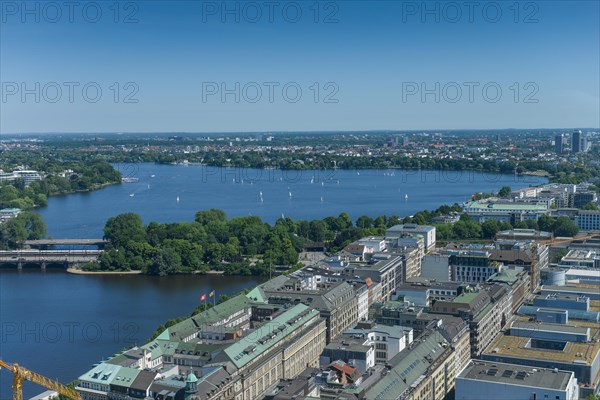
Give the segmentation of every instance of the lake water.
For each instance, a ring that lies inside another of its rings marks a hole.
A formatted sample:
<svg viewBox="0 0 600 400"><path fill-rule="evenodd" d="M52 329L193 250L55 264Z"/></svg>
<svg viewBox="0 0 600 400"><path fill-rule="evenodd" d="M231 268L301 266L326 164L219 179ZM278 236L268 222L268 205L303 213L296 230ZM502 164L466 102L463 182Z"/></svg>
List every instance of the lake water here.
<svg viewBox="0 0 600 400"><path fill-rule="evenodd" d="M51 198L47 207L39 210L48 225L49 235L58 238L102 238L102 228L109 217L126 212L138 212L145 222L156 221L163 222L192 221L196 211L213 208L223 209L230 216L256 215L271 223L283 215L298 219L319 219L346 211L354 219L362 215L411 215L417 211L468 200L473 192L498 190L502 185L518 188L545 182L544 178L461 172L407 171L297 171L226 169L198 166L177 166L146 164L117 165L125 177L139 179L134 183L124 183L93 192ZM158 325L172 318L187 315L195 308L201 295L215 289L218 294L233 294L260 283L263 279L250 277L190 276L155 277L141 276L103 276L73 275L60 271L27 270L19 273L13 270L1 270L0 276L0 359L19 363L33 370L66 383L76 378L93 364L127 347L144 343ZM0 370L0 399L10 399L11 373ZM26 398L43 390L28 382L25 386Z"/></svg>
<svg viewBox="0 0 600 400"><path fill-rule="evenodd" d="M99 276L75 275L57 270L49 270L44 273L37 270L25 270L20 273L14 270L1 270L0 275L0 358L8 362L16 362L37 372L65 383L72 381L104 357L108 357L124 348L145 343L157 327L169 319L189 315L200 302L198 298L214 289L218 296L236 294L246 288L253 288L265 279L256 277L237 277L233 279L220 276L174 276L163 278L137 275L127 276L103 275ZM0 399L10 399L11 373L3 369L0 373ZM26 399L43 391L39 386L26 382L24 393Z"/></svg>
<svg viewBox="0 0 600 400"><path fill-rule="evenodd" d="M162 222L193 221L196 211L214 208L223 209L229 217L255 215L270 223L283 215L295 219L319 219L329 216L336 216L345 211L354 219L362 215L374 216L395 214L401 216L411 215L420 210L437 208L441 205L467 201L473 193L496 191L503 186L519 188L546 182L545 177L519 176L445 171L388 171L372 170L350 171L333 170L327 171L293 171L222 168L199 166L180 166L149 164L122 164L116 166L125 177L138 179L138 182L111 186L98 191L50 198L48 206L39 210L48 225L49 235L56 238L102 238L102 229L108 217L127 212L137 212L145 222L155 221Z"/></svg>

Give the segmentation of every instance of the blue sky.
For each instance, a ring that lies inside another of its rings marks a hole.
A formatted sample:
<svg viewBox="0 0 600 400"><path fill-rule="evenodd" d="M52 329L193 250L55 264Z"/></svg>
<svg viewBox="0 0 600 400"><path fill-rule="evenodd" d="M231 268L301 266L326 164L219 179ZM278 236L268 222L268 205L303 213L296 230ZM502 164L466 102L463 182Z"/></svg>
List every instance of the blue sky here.
<svg viewBox="0 0 600 400"><path fill-rule="evenodd" d="M600 110L600 10L598 1L480 2L471 10L462 2L324 1L317 3L311 1L245 2L159 1L149 0L132 2L82 1L71 11L60 2L1 2L0 39L1 133L36 132L190 132L411 129L459 129L599 127Z"/></svg>

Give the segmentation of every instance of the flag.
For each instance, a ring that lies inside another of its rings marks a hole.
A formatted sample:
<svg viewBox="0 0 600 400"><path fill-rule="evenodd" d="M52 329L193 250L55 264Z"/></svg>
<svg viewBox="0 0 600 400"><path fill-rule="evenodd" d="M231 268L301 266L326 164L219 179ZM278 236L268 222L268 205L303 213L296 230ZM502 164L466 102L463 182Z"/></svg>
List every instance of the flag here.
<svg viewBox="0 0 600 400"><path fill-rule="evenodd" d="M212 297L214 296L214 292L216 291L212 290L209 294L209 297L213 298Z"/></svg>
<svg viewBox="0 0 600 400"><path fill-rule="evenodd" d="M206 294L204 294L200 297L200 301L205 301L206 299Z"/></svg>

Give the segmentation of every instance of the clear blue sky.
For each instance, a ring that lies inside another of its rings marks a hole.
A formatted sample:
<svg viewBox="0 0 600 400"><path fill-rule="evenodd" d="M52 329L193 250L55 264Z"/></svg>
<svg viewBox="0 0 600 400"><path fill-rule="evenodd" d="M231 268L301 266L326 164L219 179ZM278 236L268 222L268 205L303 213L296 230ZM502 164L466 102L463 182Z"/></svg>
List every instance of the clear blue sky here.
<svg viewBox="0 0 600 400"><path fill-rule="evenodd" d="M519 2L516 11L513 1L481 2L473 11L460 2L429 2L430 15L420 2L339 1L318 3L318 16L313 1L281 2L271 11L268 2L143 1L119 3L117 16L113 1L81 2L76 9L44 7L45 2L2 2L0 41L0 78L2 85L0 132L107 132L180 131L195 132L327 130L599 127L600 28L599 1L555 1ZM220 84L234 91L222 99ZM433 92L421 98L422 83ZM102 97L93 104L96 88L102 89ZM77 82L70 100L68 82ZM302 96L293 104L297 88L302 89ZM269 101L269 82L273 82L273 99ZM128 93L137 103L125 103ZM87 101L82 88L88 84ZM257 100L257 85L263 92ZM287 84L287 101L282 88ZM467 85L472 85L472 102ZM239 102L235 101L237 82ZM224 7L235 10L228 15Z"/></svg>

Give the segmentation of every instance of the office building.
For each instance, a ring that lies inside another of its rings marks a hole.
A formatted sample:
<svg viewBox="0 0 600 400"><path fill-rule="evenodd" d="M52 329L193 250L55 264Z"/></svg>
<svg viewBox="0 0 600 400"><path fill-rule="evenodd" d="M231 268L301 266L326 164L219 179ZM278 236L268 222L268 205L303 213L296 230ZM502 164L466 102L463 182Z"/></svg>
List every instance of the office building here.
<svg viewBox="0 0 600 400"><path fill-rule="evenodd" d="M456 376L456 385L455 400L479 400L483 399L504 400L579 400L579 395L577 381L573 372L554 369L535 368L519 365L500 363L478 360L474 360Z"/></svg>

